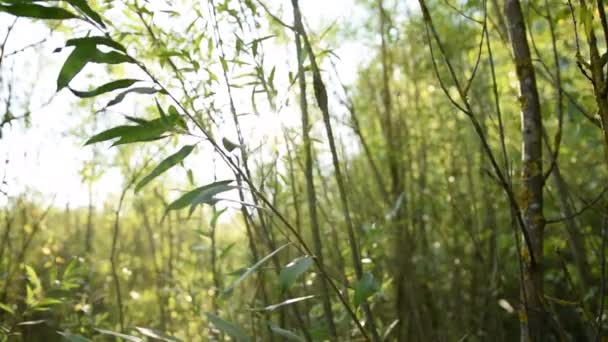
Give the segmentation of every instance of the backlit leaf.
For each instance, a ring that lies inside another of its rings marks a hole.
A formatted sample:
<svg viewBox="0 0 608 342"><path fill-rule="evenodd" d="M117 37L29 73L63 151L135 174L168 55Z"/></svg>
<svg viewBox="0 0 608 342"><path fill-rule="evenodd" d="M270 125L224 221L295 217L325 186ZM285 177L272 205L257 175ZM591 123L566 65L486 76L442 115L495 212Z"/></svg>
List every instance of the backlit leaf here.
<svg viewBox="0 0 608 342"><path fill-rule="evenodd" d="M94 328L96 329L95 330L102 334L117 337L122 339L125 340L133 342L144 342L141 338L134 336L119 333L107 330Z"/></svg>
<svg viewBox="0 0 608 342"><path fill-rule="evenodd" d="M105 25L102 19L98 13L97 13L88 5L87 0L67 0L67 2L84 13L87 16L96 22L105 29Z"/></svg>
<svg viewBox="0 0 608 342"><path fill-rule="evenodd" d="M152 180L172 167L176 165L185 159L194 149L195 145L188 145L183 147L177 152L171 155L162 161L151 173L147 175L136 185L135 189L136 193L138 191Z"/></svg>
<svg viewBox="0 0 608 342"><path fill-rule="evenodd" d="M172 336L170 336L160 331L153 329L141 327L136 327L136 330L147 337L149 337L158 340L168 342L179 342L182 341Z"/></svg>
<svg viewBox="0 0 608 342"><path fill-rule="evenodd" d="M0 12L4 12L20 17L25 17L41 19L55 19L60 20L78 18L76 15L64 9L57 7L48 7L35 4L19 3L12 5L4 5L0 4Z"/></svg>
<svg viewBox="0 0 608 342"><path fill-rule="evenodd" d="M110 38L103 36L88 36L90 37L85 37L69 39L66 43L66 46L79 46L84 44L103 45L116 49L123 52L126 52L126 48L119 43L115 41Z"/></svg>
<svg viewBox="0 0 608 342"><path fill-rule="evenodd" d="M70 88L71 91L77 96L81 98L88 98L93 97L109 92L119 89L127 88L140 80L134 79L123 79L121 80L113 81L105 84L95 89L88 91L78 91Z"/></svg>
<svg viewBox="0 0 608 342"><path fill-rule="evenodd" d="M166 210L174 210L181 209L193 204L199 195L204 194L206 190L213 189L211 188L226 186L232 182L232 180L223 180L225 181L220 181L209 184L198 188L193 190L186 193L176 200L169 205Z"/></svg>
<svg viewBox="0 0 608 342"><path fill-rule="evenodd" d="M68 57L61 68L57 81L57 92L67 86L72 79L80 72L91 59L97 50L96 49L94 44L83 44L77 46Z"/></svg>
<svg viewBox="0 0 608 342"><path fill-rule="evenodd" d="M120 103L121 102L122 102L127 95L132 93L145 94L153 94L159 92L157 89L148 87L135 87L137 88L132 88L124 91L122 92L118 95L105 106L104 109Z"/></svg>

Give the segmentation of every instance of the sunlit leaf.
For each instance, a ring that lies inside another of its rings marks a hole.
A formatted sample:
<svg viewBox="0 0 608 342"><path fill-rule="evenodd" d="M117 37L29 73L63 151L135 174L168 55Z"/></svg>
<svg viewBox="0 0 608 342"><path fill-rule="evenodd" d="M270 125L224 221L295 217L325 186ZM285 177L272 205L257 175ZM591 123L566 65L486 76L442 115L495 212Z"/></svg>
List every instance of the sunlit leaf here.
<svg viewBox="0 0 608 342"><path fill-rule="evenodd" d="M57 7L48 7L35 4L21 3L17 3L12 5L6 5L0 4L0 12L4 12L20 17L25 17L41 19L55 19L60 20L78 18L76 15L64 9Z"/></svg>
<svg viewBox="0 0 608 342"><path fill-rule="evenodd" d="M124 46L108 37L102 36L91 36L87 37L73 38L66 41L66 46L79 46L84 44L103 45L116 49L123 52L126 52L126 48Z"/></svg>
<svg viewBox="0 0 608 342"><path fill-rule="evenodd" d="M22 326L26 326L37 325L42 324L46 322L46 320L42 319L43 320L39 320L23 321L16 324Z"/></svg>
<svg viewBox="0 0 608 342"><path fill-rule="evenodd" d="M12 315L15 315L15 311L8 305L3 303L0 303L0 310L2 310Z"/></svg>
<svg viewBox="0 0 608 342"><path fill-rule="evenodd" d="M137 88L132 88L124 91L122 92L118 95L105 106L104 109L120 103L121 102L122 102L127 95L132 93L145 94L154 94L160 91L156 89L149 87L135 87Z"/></svg>
<svg viewBox="0 0 608 342"><path fill-rule="evenodd" d="M127 88L140 80L134 79L123 79L121 80L113 81L105 84L95 89L88 91L78 91L70 88L73 94L81 98L88 98L93 97L109 92L119 89Z"/></svg>
<svg viewBox="0 0 608 342"><path fill-rule="evenodd" d="M98 13L97 13L88 5L87 0L66 0L69 4L83 12L83 13L104 28L105 28L105 25L102 19Z"/></svg>
<svg viewBox="0 0 608 342"><path fill-rule="evenodd" d="M163 135L166 130L162 128L158 127L135 126L135 128L127 134L122 136L119 140L115 141L111 146L116 146L138 142L148 142L157 140L165 138L168 135Z"/></svg>
<svg viewBox="0 0 608 342"><path fill-rule="evenodd" d="M157 330L148 328L140 327L136 327L137 332L138 331L145 336L148 337L158 340L168 342L178 342L182 340L180 340L172 336L167 335L167 334Z"/></svg>
<svg viewBox="0 0 608 342"><path fill-rule="evenodd" d="M85 145L93 144L94 143L101 142L113 139L118 138L126 134L130 134L128 133L138 126L121 125L123 126L118 126L104 131L95 135L86 141Z"/></svg>
<svg viewBox="0 0 608 342"><path fill-rule="evenodd" d="M125 340L133 342L143 342L143 339L139 338L139 337L123 334L120 333L107 330L94 328L96 331L102 334L117 337L122 339Z"/></svg>
<svg viewBox="0 0 608 342"><path fill-rule="evenodd" d="M228 322L217 316L213 314L207 312L206 315L209 321L219 330L229 335L237 341L250 341L250 338L245 334L243 330L232 323Z"/></svg>
<svg viewBox="0 0 608 342"><path fill-rule="evenodd" d="M294 260L288 264L281 270L279 278L280 280L280 285L283 290L288 289L297 279L301 275L308 270L313 263L313 259L309 256L304 256L306 257L301 257Z"/></svg>
<svg viewBox="0 0 608 342"><path fill-rule="evenodd" d="M214 197L221 193L232 190L237 188L236 186L232 186L225 184L213 184L202 190L201 190L197 196L192 200L190 208L190 213L193 213L197 206L201 204L213 204L218 200Z"/></svg>
<svg viewBox="0 0 608 342"><path fill-rule="evenodd" d="M229 151L227 152L231 152L239 146L239 145L236 144L232 142L226 138L223 138L222 141L224 148L227 148L225 149Z"/></svg>
<svg viewBox="0 0 608 342"><path fill-rule="evenodd" d="M165 159L151 172L147 175L136 185L135 189L136 193L138 191L152 180L166 171L172 167L178 164L184 160L194 149L195 145L186 145L177 152L171 155Z"/></svg>
<svg viewBox="0 0 608 342"><path fill-rule="evenodd" d="M28 265L24 265L24 266L29 283L33 286L35 291L39 291L42 287L41 282L36 272L32 267Z"/></svg>
<svg viewBox="0 0 608 342"><path fill-rule="evenodd" d="M57 81L57 92L67 86L72 79L82 70L96 52L96 48L94 44L83 44L77 46L68 57L61 68Z"/></svg>
<svg viewBox="0 0 608 342"><path fill-rule="evenodd" d="M186 193L176 200L169 205L166 210L176 210L184 208L193 204L198 197L202 194L205 194L205 191L212 189L216 187L222 187L226 186L232 182L232 180L225 180L223 181L218 181L198 188L193 190Z"/></svg>
<svg viewBox="0 0 608 342"><path fill-rule="evenodd" d="M311 295L307 296L299 297L295 298L291 298L279 303L275 304L269 305L260 310L255 310L258 311L273 311L281 307L288 305L311 299L315 297L314 295Z"/></svg>
<svg viewBox="0 0 608 342"><path fill-rule="evenodd" d="M91 57L91 62L102 64L114 64L129 63L133 63L134 61L132 58L124 54L114 51L104 52L97 50Z"/></svg>

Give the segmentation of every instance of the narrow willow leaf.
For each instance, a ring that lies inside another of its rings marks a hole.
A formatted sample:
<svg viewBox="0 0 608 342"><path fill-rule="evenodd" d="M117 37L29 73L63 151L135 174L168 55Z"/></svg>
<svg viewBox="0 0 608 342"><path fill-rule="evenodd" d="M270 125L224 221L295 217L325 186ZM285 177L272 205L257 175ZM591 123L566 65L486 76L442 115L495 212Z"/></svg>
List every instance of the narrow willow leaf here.
<svg viewBox="0 0 608 342"><path fill-rule="evenodd" d="M155 339L167 342L179 342L182 341L174 337L168 335L160 331L153 329L141 327L136 327L137 332L138 331L145 336Z"/></svg>
<svg viewBox="0 0 608 342"><path fill-rule="evenodd" d="M123 79L121 80L113 81L105 84L95 89L88 91L81 91L75 90L70 88L73 94L81 98L88 98L93 97L109 92L119 89L127 88L140 80L134 79Z"/></svg>
<svg viewBox="0 0 608 342"><path fill-rule="evenodd" d="M207 188L199 192L199 194L195 197L191 203L190 210L190 214L192 214L198 205L203 204L214 204L218 200L214 197L221 193L235 189L238 187L224 184L216 184Z"/></svg>
<svg viewBox="0 0 608 342"><path fill-rule="evenodd" d="M255 310L258 311L273 311L281 307L310 299L314 298L316 296L312 295L308 295L310 296L306 296L288 299L282 302L275 304L269 305L265 307L261 310Z"/></svg>
<svg viewBox="0 0 608 342"><path fill-rule="evenodd" d="M177 124L186 131L188 129L186 121L183 118L179 113L175 107L175 106L171 105L169 108L169 115L164 119L167 120L171 123L171 125Z"/></svg>
<svg viewBox="0 0 608 342"><path fill-rule="evenodd" d="M306 340L295 333L290 331L271 324L269 327L272 332L290 341L305 342Z"/></svg>
<svg viewBox="0 0 608 342"><path fill-rule="evenodd" d="M299 276L305 272L311 267L313 263L313 259L309 256L305 256L296 259L292 261L283 268L280 273L279 279L282 290L285 290L292 286Z"/></svg>
<svg viewBox="0 0 608 342"><path fill-rule="evenodd" d="M261 259L256 263L245 271L229 288L224 291L224 293L228 294L232 292L238 285L252 273L256 271L259 267L269 260L275 255L289 245L291 243L286 243L288 244L283 245Z"/></svg>
<svg viewBox="0 0 608 342"><path fill-rule="evenodd" d="M188 145L183 147L177 152L171 155L162 161L151 173L147 175L137 184L135 188L135 192L139 191L142 187L149 183L152 180L172 167L183 161L194 149L195 145Z"/></svg>
<svg viewBox="0 0 608 342"><path fill-rule="evenodd" d="M57 81L57 92L67 86L72 79L80 72L91 59L97 50L96 49L94 44L83 44L78 46L73 50L64 63L60 71Z"/></svg>
<svg viewBox="0 0 608 342"><path fill-rule="evenodd" d="M143 342L143 339L139 338L139 337L123 334L120 333L107 330L94 328L96 331L104 335L107 335L117 337L122 339L125 340L133 342Z"/></svg>
<svg viewBox="0 0 608 342"><path fill-rule="evenodd" d="M91 56L91 62L102 64L114 64L129 63L133 63L134 61L132 58L124 54L115 51L103 52L98 50Z"/></svg>
<svg viewBox="0 0 608 342"><path fill-rule="evenodd" d="M8 305L3 303L0 303L0 310L2 310L14 316L15 315L15 311Z"/></svg>
<svg viewBox="0 0 608 342"><path fill-rule="evenodd" d="M139 126L135 126L133 130L130 131L126 134L120 137L121 138L111 145L114 146L139 142L147 142L154 141L168 137L162 134L167 130L157 127Z"/></svg>
<svg viewBox="0 0 608 342"><path fill-rule="evenodd" d="M42 324L46 322L46 320L44 319L40 320L24 321L17 323L17 325L22 326L29 326Z"/></svg>
<svg viewBox="0 0 608 342"><path fill-rule="evenodd" d="M126 96L131 93L148 94L154 94L160 91L156 90L158 89L147 87L135 87L137 88L132 88L122 92L118 95L105 106L104 109L105 109L114 105L118 104L123 101Z"/></svg>
<svg viewBox="0 0 608 342"><path fill-rule="evenodd" d="M224 147L229 151L227 152L231 152L238 147L238 145L232 142L226 138L223 138L222 141Z"/></svg>
<svg viewBox="0 0 608 342"><path fill-rule="evenodd" d="M359 280L355 285L354 305L357 307L374 294L379 290L379 286L374 277L371 273L365 272Z"/></svg>
<svg viewBox="0 0 608 342"><path fill-rule="evenodd" d="M84 44L104 45L126 53L126 49L124 46L110 38L103 36L88 36L90 37L85 37L69 39L66 43L66 46L78 46Z"/></svg>
<svg viewBox="0 0 608 342"><path fill-rule="evenodd" d="M92 137L85 142L85 146L86 145L118 138L126 134L131 130L138 126L121 125L123 126L118 126L107 130L97 134Z"/></svg>
<svg viewBox="0 0 608 342"><path fill-rule="evenodd" d="M4 5L0 4L0 12L4 12L20 17L25 17L41 19L55 19L59 20L79 18L76 15L64 9L57 7L48 7L34 4L18 3L13 5Z"/></svg>
<svg viewBox="0 0 608 342"><path fill-rule="evenodd" d="M88 5L87 0L66 0L69 4L83 12L84 14L104 28L106 27L102 19L98 13L97 13Z"/></svg>
<svg viewBox="0 0 608 342"><path fill-rule="evenodd" d="M63 340L70 342L88 342L92 340L90 340L80 335L68 333L69 332L58 332L63 338Z"/></svg>
<svg viewBox="0 0 608 342"><path fill-rule="evenodd" d="M38 276L35 271L31 266L27 265L24 265L25 269L29 283L33 286L35 290L41 290L42 288L41 282Z"/></svg>
<svg viewBox="0 0 608 342"><path fill-rule="evenodd" d="M168 205L166 211L182 209L192 204L197 197L204 191L214 187L220 186L224 186L229 184L234 180L223 180L225 181L220 181L209 184L198 188L188 192L183 195L172 203Z"/></svg>
<svg viewBox="0 0 608 342"><path fill-rule="evenodd" d="M212 227L216 227L217 223L218 220L221 215L227 211L227 207L223 209L215 212L212 217L210 221L210 226Z"/></svg>
<svg viewBox="0 0 608 342"><path fill-rule="evenodd" d="M232 249L236 244L236 242L234 242L230 244L223 249L218 256L219 261L220 260L224 258Z"/></svg>
<svg viewBox="0 0 608 342"><path fill-rule="evenodd" d="M213 314L207 312L206 315L209 321L219 330L227 334L233 338L237 341L241 342L242 341L250 341L250 338L246 335L242 329L235 325L231 323L226 321L219 317Z"/></svg>

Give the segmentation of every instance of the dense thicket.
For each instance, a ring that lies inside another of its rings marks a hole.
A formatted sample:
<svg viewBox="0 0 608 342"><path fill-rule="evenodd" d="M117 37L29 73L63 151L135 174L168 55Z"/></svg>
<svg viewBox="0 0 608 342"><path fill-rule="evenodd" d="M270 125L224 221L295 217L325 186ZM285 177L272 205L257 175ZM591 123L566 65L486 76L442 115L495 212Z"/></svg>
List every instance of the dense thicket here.
<svg viewBox="0 0 608 342"><path fill-rule="evenodd" d="M11 191L10 160L5 164L0 221L0 336L7 341L109 340L365 341L601 341L608 333L605 327L608 146L608 26L603 1L435 1L359 0L351 18L328 25L308 24L323 8L301 8L299 1L232 0L218 1L40 1L0 0L2 135L22 134L36 118L30 104L58 92L71 114L71 134L92 153L81 169L83 189L89 196L88 207L52 202L41 194ZM36 56L46 61L59 38L61 65L52 64L55 90L34 92L30 74L20 73L19 56ZM108 170L120 171L123 181L102 204L94 186ZM49 37L31 45L18 44L25 27L49 33ZM358 64L356 75L344 74L353 60Z"/></svg>

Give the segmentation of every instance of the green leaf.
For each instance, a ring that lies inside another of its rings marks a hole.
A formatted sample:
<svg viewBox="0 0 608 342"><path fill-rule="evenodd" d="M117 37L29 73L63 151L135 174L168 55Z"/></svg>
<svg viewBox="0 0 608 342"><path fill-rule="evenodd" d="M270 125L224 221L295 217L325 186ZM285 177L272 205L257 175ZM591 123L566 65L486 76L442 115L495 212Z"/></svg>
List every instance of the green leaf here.
<svg viewBox="0 0 608 342"><path fill-rule="evenodd" d="M72 334L68 332L58 332L62 337L63 335L63 340L71 342L89 342L92 341L80 335L74 334Z"/></svg>
<svg viewBox="0 0 608 342"><path fill-rule="evenodd" d="M91 56L91 62L102 64L114 64L129 63L133 63L134 61L132 58L124 54L114 51L104 52L98 50Z"/></svg>
<svg viewBox="0 0 608 342"><path fill-rule="evenodd" d="M285 290L292 286L299 276L308 270L313 263L313 258L309 256L306 256L295 259L288 264L281 270L279 278L280 280L281 289Z"/></svg>
<svg viewBox="0 0 608 342"><path fill-rule="evenodd" d="M354 304L356 308L363 303L366 299L370 297L377 292L380 288L373 275L366 271L358 281L355 286Z"/></svg>
<svg viewBox="0 0 608 342"><path fill-rule="evenodd" d="M14 316L15 315L15 311L8 305L3 303L0 303L0 310L2 310Z"/></svg>
<svg viewBox="0 0 608 342"><path fill-rule="evenodd" d="M152 172L147 175L137 184L135 188L135 192L139 191L142 187L149 183L152 180L172 167L183 161L194 149L195 145L188 145L183 147L177 152L171 155L162 161Z"/></svg>
<svg viewBox="0 0 608 342"><path fill-rule="evenodd" d="M34 4L18 3L13 5L0 5L0 12L4 12L20 17L25 17L41 19L55 19L59 20L79 18L76 15L64 9L57 7L48 7Z"/></svg>
<svg viewBox="0 0 608 342"><path fill-rule="evenodd" d="M250 338L246 335L242 329L231 323L226 321L221 318L217 316L207 312L206 315L208 319L216 328L225 333L229 335L237 341L250 341Z"/></svg>
<svg viewBox="0 0 608 342"><path fill-rule="evenodd" d="M222 210L214 212L214 213L210 221L210 226L212 227L216 227L217 223L218 220L221 215L227 211L227 208L222 209Z"/></svg>
<svg viewBox="0 0 608 342"><path fill-rule="evenodd" d="M198 188L188 192L183 195L179 198L173 202L167 207L166 211L182 209L192 204L197 198L200 195L206 191L215 187L221 186L225 186L232 182L232 180L223 180L225 181L220 181L209 184Z"/></svg>
<svg viewBox="0 0 608 342"><path fill-rule="evenodd" d="M212 184L199 192L199 194L192 200L190 208L190 214L192 214L198 205L203 204L214 204L218 201L215 198L216 195L230 190L236 189L238 187L224 184Z"/></svg>
<svg viewBox="0 0 608 342"><path fill-rule="evenodd" d="M288 244L283 245L261 259L256 263L245 271L229 288L224 291L224 293L228 294L232 292L238 285L252 273L256 271L259 267L269 260L275 255L289 245L291 243L286 243Z"/></svg>
<svg viewBox="0 0 608 342"><path fill-rule="evenodd" d="M290 341L305 342L305 339L294 333L290 331L271 324L269 327L272 332Z"/></svg>
<svg viewBox="0 0 608 342"><path fill-rule="evenodd" d="M258 309L258 311L272 311L276 310L276 309L284 306L289 305L306 300L311 299L315 297L314 295L310 295L308 296L299 297L295 298L291 298L279 303L275 304L269 305L261 309Z"/></svg>
<svg viewBox="0 0 608 342"><path fill-rule="evenodd" d="M107 130L97 134L92 137L85 142L85 146L91 144L95 143L109 140L117 138L129 133L133 129L139 126L121 125L123 126L118 126Z"/></svg>
<svg viewBox="0 0 608 342"><path fill-rule="evenodd" d="M61 68L57 81L57 92L67 86L72 79L78 74L91 59L96 52L97 51L94 44L83 44L77 46L68 57Z"/></svg>
<svg viewBox="0 0 608 342"><path fill-rule="evenodd" d="M163 341L168 342L179 342L182 341L174 337L168 335L160 331L153 329L141 327L136 327L137 330L142 334L146 336L154 339Z"/></svg>
<svg viewBox="0 0 608 342"><path fill-rule="evenodd" d="M218 256L219 261L220 260L224 258L236 244L236 242L234 242L222 249L222 250Z"/></svg>
<svg viewBox="0 0 608 342"><path fill-rule="evenodd" d="M165 130L157 127L135 126L124 125L112 128L97 134L85 142L85 146L95 143L109 140L117 138L121 138L117 141L111 146L115 146L130 143L139 142L153 141L166 137L161 135L165 132Z"/></svg>
<svg viewBox="0 0 608 342"><path fill-rule="evenodd" d="M223 138L222 141L224 147L229 151L227 152L231 152L238 147L238 145L232 142L226 138Z"/></svg>
<svg viewBox="0 0 608 342"><path fill-rule="evenodd" d="M90 37L85 37L69 39L66 43L66 46L79 46L84 44L103 45L107 46L126 53L126 49L124 46L108 37L102 36L88 36Z"/></svg>
<svg viewBox="0 0 608 342"><path fill-rule="evenodd" d="M127 88L140 80L134 79L123 79L121 80L113 81L105 84L95 89L88 91L78 91L70 88L73 94L81 98L88 98L93 97L109 92L119 89Z"/></svg>
<svg viewBox="0 0 608 342"><path fill-rule="evenodd" d="M38 307L44 307L61 304L64 302L59 299L55 298L44 298L36 303L35 306Z"/></svg>
<svg viewBox="0 0 608 342"><path fill-rule="evenodd" d="M135 87L137 88L132 88L122 92L118 95L105 106L104 109L105 109L112 106L117 104L123 101L126 96L131 93L148 94L154 94L160 91L156 89L149 87Z"/></svg>
<svg viewBox="0 0 608 342"><path fill-rule="evenodd" d="M105 25L102 19L98 13L97 13L88 5L87 0L67 0L68 3L81 11L90 18L96 22L105 29Z"/></svg>
<svg viewBox="0 0 608 342"><path fill-rule="evenodd" d="M117 141L112 144L112 146L116 146L120 145L133 143L138 142L146 142L153 141L165 138L167 136L162 134L167 130L159 127L135 126L134 129L127 134L123 136Z"/></svg>
<svg viewBox="0 0 608 342"><path fill-rule="evenodd" d="M139 337L123 334L116 332L110 331L108 330L95 328L96 331L102 334L117 337L128 341L135 342L143 342L143 339L139 338Z"/></svg>
<svg viewBox="0 0 608 342"><path fill-rule="evenodd" d="M32 267L28 265L24 265L24 266L28 280L33 287L34 287L34 291L38 291L42 289L41 281L35 271Z"/></svg>
<svg viewBox="0 0 608 342"><path fill-rule="evenodd" d="M22 326L30 326L42 324L47 322L46 321L45 319L42 319L40 320L23 321L18 323L17 324L17 325Z"/></svg>

